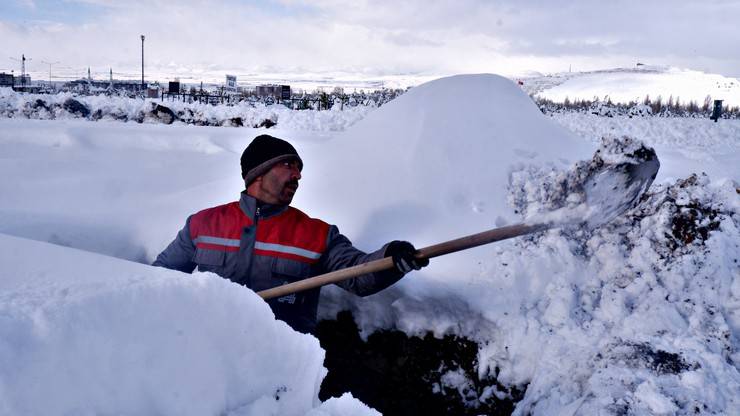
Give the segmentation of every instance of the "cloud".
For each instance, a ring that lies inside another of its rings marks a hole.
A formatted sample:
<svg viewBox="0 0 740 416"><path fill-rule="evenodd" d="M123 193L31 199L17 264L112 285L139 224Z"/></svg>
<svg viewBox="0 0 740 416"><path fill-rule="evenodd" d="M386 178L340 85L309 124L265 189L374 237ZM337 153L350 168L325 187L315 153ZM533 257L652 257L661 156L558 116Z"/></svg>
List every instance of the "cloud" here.
<svg viewBox="0 0 740 416"><path fill-rule="evenodd" d="M37 8L34 0L18 0L17 2L22 6L32 10L34 10Z"/></svg>
<svg viewBox="0 0 740 416"><path fill-rule="evenodd" d="M473 72L562 71L574 64L581 69L594 69L617 65L633 65L637 60L690 67L737 76L740 58L732 52L740 42L740 30L734 20L740 13L740 2L715 0L702 2L657 0L649 2L630 0L615 2L587 1L560 2L499 0L412 0L401 2L360 0L352 2L333 0L278 0L209 2L196 0L174 2L159 0L116 2L108 0L77 0L65 2L67 13L44 13L27 9L25 16L13 20L0 16L0 34L10 55L24 53L50 61L61 61L78 73L88 67L135 73L140 64L140 34L145 34L146 66L151 71L189 68L190 72L221 71L248 73L269 69L276 72L309 72L338 71L387 74L392 72L438 74Z"/></svg>

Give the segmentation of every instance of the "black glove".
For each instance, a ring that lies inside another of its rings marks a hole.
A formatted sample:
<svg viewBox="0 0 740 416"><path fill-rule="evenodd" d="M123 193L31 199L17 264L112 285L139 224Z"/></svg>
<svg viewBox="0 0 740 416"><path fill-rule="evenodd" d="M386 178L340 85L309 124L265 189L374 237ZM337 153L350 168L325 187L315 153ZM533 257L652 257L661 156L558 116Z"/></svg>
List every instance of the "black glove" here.
<svg viewBox="0 0 740 416"><path fill-rule="evenodd" d="M389 243L386 249L385 254L386 257L392 257L394 265L399 272L405 274L413 270L418 270L428 265L429 263L429 259L419 259L414 256L416 249L412 244L406 241L400 241L396 240Z"/></svg>

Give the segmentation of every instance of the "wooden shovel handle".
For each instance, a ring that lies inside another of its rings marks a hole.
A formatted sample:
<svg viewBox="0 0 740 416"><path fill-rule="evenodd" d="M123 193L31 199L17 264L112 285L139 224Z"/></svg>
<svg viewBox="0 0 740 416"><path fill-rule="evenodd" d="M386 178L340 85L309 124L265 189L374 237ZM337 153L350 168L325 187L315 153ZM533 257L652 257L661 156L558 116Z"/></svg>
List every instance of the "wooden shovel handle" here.
<svg viewBox="0 0 740 416"><path fill-rule="evenodd" d="M531 225L523 224L514 225L497 228L440 243L419 249L416 256L419 258L426 258L428 259L460 251L486 244L532 233L550 228L548 225L542 224Z"/></svg>
<svg viewBox="0 0 740 416"><path fill-rule="evenodd" d="M497 228L440 243L419 249L414 256L420 259L428 259L499 241L540 231L550 227L543 224L530 225L524 224L513 225ZM264 299L271 299L322 286L366 274L392 269L394 265L391 256L324 274L258 292L256 293Z"/></svg>

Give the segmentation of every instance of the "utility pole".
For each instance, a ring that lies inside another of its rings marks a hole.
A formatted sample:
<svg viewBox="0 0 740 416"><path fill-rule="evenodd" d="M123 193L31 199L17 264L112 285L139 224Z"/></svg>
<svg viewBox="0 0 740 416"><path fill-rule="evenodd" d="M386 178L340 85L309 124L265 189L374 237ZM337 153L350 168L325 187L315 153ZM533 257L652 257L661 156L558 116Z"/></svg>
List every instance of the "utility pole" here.
<svg viewBox="0 0 740 416"><path fill-rule="evenodd" d="M144 73L144 44L145 36L141 34L142 50L141 60L142 70L142 74L141 89L143 92L145 88Z"/></svg>
<svg viewBox="0 0 740 416"><path fill-rule="evenodd" d="M40 61L44 64L50 65L49 66L49 85L51 88L52 84L52 65L61 63L59 61L53 62Z"/></svg>

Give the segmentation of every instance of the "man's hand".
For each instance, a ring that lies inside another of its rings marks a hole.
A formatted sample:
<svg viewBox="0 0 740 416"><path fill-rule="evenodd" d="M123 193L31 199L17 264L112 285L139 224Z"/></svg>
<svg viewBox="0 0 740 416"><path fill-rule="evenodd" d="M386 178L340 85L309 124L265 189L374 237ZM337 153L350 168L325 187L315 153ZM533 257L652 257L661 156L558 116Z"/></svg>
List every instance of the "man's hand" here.
<svg viewBox="0 0 740 416"><path fill-rule="evenodd" d="M405 274L413 270L419 270L429 264L429 259L419 259L414 256L416 249L412 244L406 241L400 241L396 240L389 243L385 252L386 257L392 257L395 266L398 271Z"/></svg>

